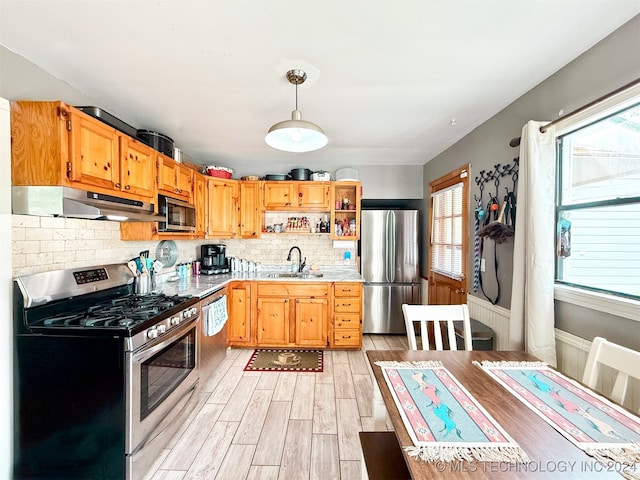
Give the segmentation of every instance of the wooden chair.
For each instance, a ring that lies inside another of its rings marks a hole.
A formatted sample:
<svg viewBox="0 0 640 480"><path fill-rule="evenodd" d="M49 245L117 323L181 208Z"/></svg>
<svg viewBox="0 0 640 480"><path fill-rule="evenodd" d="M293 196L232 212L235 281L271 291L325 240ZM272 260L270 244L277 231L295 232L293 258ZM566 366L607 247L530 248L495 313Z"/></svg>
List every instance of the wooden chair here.
<svg viewBox="0 0 640 480"><path fill-rule="evenodd" d="M588 356L582 382L592 389L596 390L600 371L602 365L612 368L618 372L611 392L608 396L605 392L599 391L607 396L613 401L622 405L625 400L629 382L629 376L640 380L640 352L630 349L608 341L601 337L594 337Z"/></svg>
<svg viewBox="0 0 640 480"><path fill-rule="evenodd" d="M449 350L457 350L457 345L454 327L454 321L462 321L463 325L463 335L465 350L469 351L473 350L469 315L467 304L457 305L417 305L403 304L402 308L405 320L408 341L410 350L418 350L415 329L416 322L420 325L420 333L422 350L430 350L429 331L427 325L432 324L435 343L435 350L444 350L441 328L441 324L445 324L448 340Z"/></svg>

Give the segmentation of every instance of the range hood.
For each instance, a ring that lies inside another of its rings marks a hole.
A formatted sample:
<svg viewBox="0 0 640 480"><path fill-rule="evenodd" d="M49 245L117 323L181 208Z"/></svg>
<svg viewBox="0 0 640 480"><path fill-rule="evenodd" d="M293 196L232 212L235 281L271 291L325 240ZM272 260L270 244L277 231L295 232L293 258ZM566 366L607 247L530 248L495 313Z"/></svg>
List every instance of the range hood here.
<svg viewBox="0 0 640 480"><path fill-rule="evenodd" d="M158 222L162 218L154 213L154 205L150 203L134 200L88 191L59 186L12 186L12 213L23 215L56 216L97 220Z"/></svg>

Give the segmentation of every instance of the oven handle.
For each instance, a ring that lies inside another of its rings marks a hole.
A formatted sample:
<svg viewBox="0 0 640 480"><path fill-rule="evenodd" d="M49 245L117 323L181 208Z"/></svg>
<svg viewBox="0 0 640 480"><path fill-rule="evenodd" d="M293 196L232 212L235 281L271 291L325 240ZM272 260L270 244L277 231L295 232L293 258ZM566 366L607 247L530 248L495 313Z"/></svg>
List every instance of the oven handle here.
<svg viewBox="0 0 640 480"><path fill-rule="evenodd" d="M200 315L198 314L176 328L169 331L168 335L160 338L158 343L144 344L137 352L133 352L132 356L132 360L137 363L142 362L165 348L169 344L175 341L177 337L181 336L189 330L195 327L196 322Z"/></svg>

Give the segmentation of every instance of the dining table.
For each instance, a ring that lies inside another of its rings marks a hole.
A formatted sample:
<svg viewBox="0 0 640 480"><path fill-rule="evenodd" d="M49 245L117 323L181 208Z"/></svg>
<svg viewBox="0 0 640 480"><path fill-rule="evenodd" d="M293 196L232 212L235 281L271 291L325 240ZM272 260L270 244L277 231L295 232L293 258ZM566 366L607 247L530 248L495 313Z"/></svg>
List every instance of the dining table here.
<svg viewBox="0 0 640 480"><path fill-rule="evenodd" d="M533 479L598 478L623 478L620 474L621 466L614 463L601 463L576 446L472 362L477 361L540 362L537 358L523 351L441 351L367 350L366 354L374 374L379 392L384 402L389 420L400 446L412 446L413 442L386 381L381 367L375 362L413 362L438 361L443 365L528 455L528 462L478 461L426 461L412 456L402 447L403 455L412 479L444 478L461 479L529 478Z"/></svg>

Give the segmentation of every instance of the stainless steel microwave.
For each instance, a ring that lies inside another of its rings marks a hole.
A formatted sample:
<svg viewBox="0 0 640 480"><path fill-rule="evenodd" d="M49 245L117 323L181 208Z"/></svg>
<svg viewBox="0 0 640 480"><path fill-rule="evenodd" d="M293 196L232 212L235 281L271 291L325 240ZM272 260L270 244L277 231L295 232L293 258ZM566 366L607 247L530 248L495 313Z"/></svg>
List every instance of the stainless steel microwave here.
<svg viewBox="0 0 640 480"><path fill-rule="evenodd" d="M196 230L196 212L195 207L183 201L170 197L158 195L160 217L158 230L166 232L170 231L193 232Z"/></svg>

